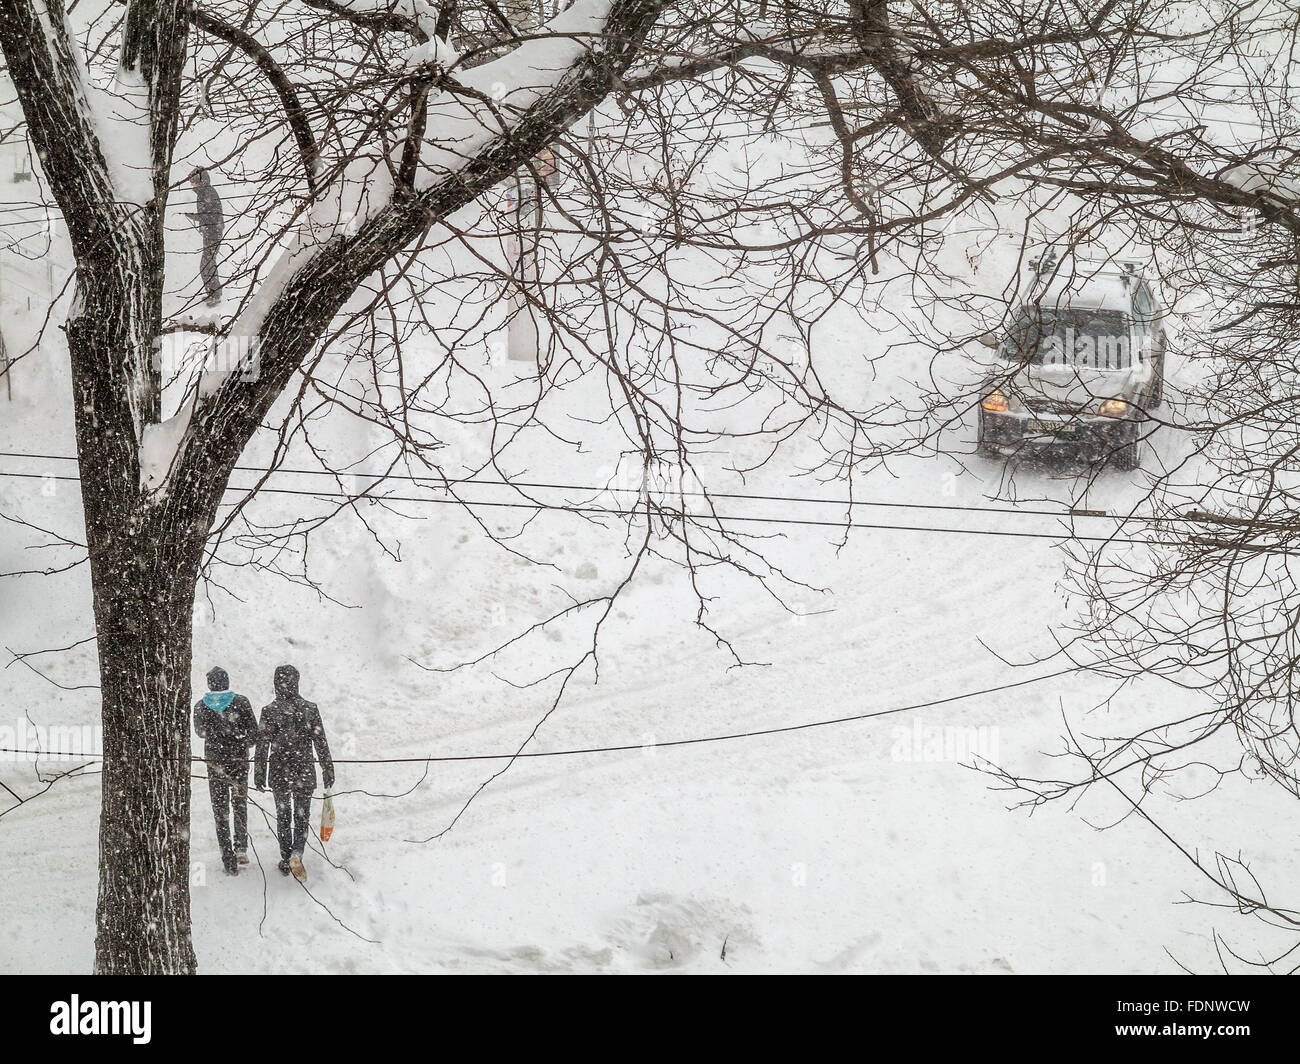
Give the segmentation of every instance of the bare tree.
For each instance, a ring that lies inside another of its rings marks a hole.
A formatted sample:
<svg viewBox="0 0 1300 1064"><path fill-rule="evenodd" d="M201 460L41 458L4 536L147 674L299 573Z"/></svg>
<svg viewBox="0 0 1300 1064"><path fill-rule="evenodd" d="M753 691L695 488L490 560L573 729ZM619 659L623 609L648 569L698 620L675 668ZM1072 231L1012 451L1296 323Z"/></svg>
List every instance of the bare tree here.
<svg viewBox="0 0 1300 1064"><path fill-rule="evenodd" d="M105 744L96 968L102 972L192 971L188 892L188 685L193 591L206 539L230 470L267 411L358 285L428 229L516 168L606 93L632 60L661 5L636 1L580 5L557 30L569 44L547 37L517 46L514 56L525 79L516 109L504 116L484 93L465 88L461 110L478 121L450 163L419 172L431 78L399 74L383 94L408 112L410 130L381 198L361 202L366 183L345 176L365 156L357 152L330 167L304 156L303 182L320 180L334 217L351 210L355 224L310 232L280 252L276 265L230 327L256 341L261 359L257 381L233 374L195 392L178 423L162 419L162 382L152 368L161 335L166 258L164 224L195 9L188 3L130 3L121 19L113 101L128 112L116 118L90 85L85 58L60 3L14 3L0 12L0 42L50 189L68 223L77 262L77 293L65 326L72 367L79 456L98 633ZM391 103L365 116L378 127L360 147L382 168ZM374 35L339 4L339 26ZM529 48L562 66L541 71L528 65ZM422 39L425 31L407 19L405 29Z"/></svg>

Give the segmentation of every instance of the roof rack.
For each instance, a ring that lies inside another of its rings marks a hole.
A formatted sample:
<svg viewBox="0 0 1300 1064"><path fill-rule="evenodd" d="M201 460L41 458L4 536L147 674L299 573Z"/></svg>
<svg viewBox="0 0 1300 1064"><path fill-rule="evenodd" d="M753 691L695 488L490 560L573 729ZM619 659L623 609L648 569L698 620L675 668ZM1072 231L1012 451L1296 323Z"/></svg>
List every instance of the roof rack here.
<svg viewBox="0 0 1300 1064"><path fill-rule="evenodd" d="M1140 260L1119 258L1097 259L1075 257L1072 261L1073 270L1058 276L1083 278L1101 276L1119 277L1125 287L1143 275L1144 265ZM1060 262L1055 248L1050 246L1040 255L1027 261L1027 266L1038 281L1058 273Z"/></svg>

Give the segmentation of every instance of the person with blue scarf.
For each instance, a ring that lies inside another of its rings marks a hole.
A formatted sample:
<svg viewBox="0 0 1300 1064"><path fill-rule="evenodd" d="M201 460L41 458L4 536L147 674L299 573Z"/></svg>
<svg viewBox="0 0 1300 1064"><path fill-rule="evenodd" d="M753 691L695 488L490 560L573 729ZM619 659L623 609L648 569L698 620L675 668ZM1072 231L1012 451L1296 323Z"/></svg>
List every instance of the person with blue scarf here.
<svg viewBox="0 0 1300 1064"><path fill-rule="evenodd" d="M206 674L210 691L194 706L193 723L195 733L204 740L204 757L207 765L210 795L224 870L230 875L237 875L240 865L247 864L248 829L247 824L249 749L256 744L259 730L257 718L248 699L229 690L229 676L223 668L215 667ZM231 827L232 812L234 825L233 841Z"/></svg>

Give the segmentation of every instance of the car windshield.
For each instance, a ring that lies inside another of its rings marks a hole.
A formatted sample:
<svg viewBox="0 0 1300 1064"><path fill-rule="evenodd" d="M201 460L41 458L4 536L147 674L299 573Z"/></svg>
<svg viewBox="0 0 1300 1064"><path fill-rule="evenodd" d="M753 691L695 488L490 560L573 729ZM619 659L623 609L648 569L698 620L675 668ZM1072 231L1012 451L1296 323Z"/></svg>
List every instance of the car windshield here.
<svg viewBox="0 0 1300 1064"><path fill-rule="evenodd" d="M1003 358L1038 365L1068 365L1099 369L1119 370L1131 368L1133 361L1133 349L1129 317L1124 312L1110 309L1026 307L1018 312L1002 349Z"/></svg>

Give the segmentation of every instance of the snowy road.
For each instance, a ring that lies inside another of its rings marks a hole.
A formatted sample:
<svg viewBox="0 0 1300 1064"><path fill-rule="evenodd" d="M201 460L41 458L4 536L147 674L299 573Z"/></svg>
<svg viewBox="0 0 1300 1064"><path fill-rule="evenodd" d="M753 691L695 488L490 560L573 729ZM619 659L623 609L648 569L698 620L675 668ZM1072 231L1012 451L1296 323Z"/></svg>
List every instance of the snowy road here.
<svg viewBox="0 0 1300 1064"><path fill-rule="evenodd" d="M204 787L194 797L195 941L205 971L644 970L1131 971L1172 968L1162 949L1202 949L1207 916L1172 904L1183 869L1138 823L1101 833L1060 807L1029 818L962 762L977 753L1020 768L1043 767L1039 751L1058 748L1060 707L1093 705L1108 690L1098 680L1077 675L874 720L694 746L520 760L476 800L449 835L426 844L500 762L433 764L423 782L419 765L342 765L332 869L309 857L311 898L276 874L221 875ZM1061 556L1051 540L893 531L859 531L838 554L826 529L791 528L773 556L834 595L800 604L816 613L794 619L761 593L733 588L714 616L742 655L771 664L733 670L708 636L684 628L695 607L678 572L652 569L621 603L602 639L600 684L584 672L530 749L639 744L773 728L924 703L1053 671L1050 665L1012 672L990 651L1023 661L1050 648L1049 626L1062 619ZM339 759L494 753L512 751L543 714L555 687L519 692L486 669L431 675L405 658L443 665L481 651L558 600L553 584L592 590L616 574L621 541L559 513L542 518L529 543L567 572L542 575L484 542L463 515L443 507L434 539L408 536L402 565L380 557L343 526L321 533L328 576L360 610L317 603L305 590L239 573L231 589L248 597L243 606L219 596L216 619L199 616L196 673L218 660L259 707L270 669L284 658L303 669L305 693L320 704ZM46 796L0 820L6 851L0 889L21 908L0 933L0 968L32 972L86 968L91 958L97 797L94 777L57 784ZM84 573L19 583L3 614L4 646L63 646L86 633ZM898 499L989 506L985 485L944 459L913 463L893 484ZM36 722L93 722L94 692L62 692L16 664L6 671L10 705L29 704ZM1074 483L1051 465L1018 472L1020 494L1069 501ZM54 658L47 671L62 683L93 683L93 659L84 647ZM1137 489L1126 475L1105 474L1088 497L1088 506L1122 505ZM540 635L511 678L527 678L570 643ZM75 521L75 485L42 502ZM273 841L264 816L253 813L255 846L264 861ZM0 495L13 506L37 484L6 481ZM991 482L1003 472L995 463L972 459L969 469ZM4 777L31 787L23 766L5 766ZM1027 527L1005 514L982 527Z"/></svg>

